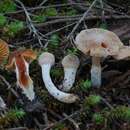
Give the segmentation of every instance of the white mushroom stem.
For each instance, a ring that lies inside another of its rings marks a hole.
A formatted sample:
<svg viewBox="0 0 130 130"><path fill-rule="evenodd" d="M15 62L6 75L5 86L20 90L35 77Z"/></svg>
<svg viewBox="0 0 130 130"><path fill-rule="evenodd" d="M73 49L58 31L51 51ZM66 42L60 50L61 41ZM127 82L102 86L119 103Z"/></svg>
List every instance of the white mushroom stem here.
<svg viewBox="0 0 130 130"><path fill-rule="evenodd" d="M6 107L6 105L3 99L2 98L1 96L0 98L0 109L5 109Z"/></svg>
<svg viewBox="0 0 130 130"><path fill-rule="evenodd" d="M53 83L51 79L50 74L51 65L49 64L45 64L43 65L42 66L42 77L46 87L49 92L53 97L62 102L67 103L71 103L75 102L78 98L76 95L72 94L65 93L57 89L55 85Z"/></svg>
<svg viewBox="0 0 130 130"><path fill-rule="evenodd" d="M59 88L63 91L67 92L70 91L70 90L72 87L75 81L76 74L77 70L76 68L64 68L64 79L62 85L59 86Z"/></svg>
<svg viewBox="0 0 130 130"><path fill-rule="evenodd" d="M92 59L92 63L91 74L91 78L92 86L96 87L100 87L101 85L101 70L100 57L94 57L93 55Z"/></svg>

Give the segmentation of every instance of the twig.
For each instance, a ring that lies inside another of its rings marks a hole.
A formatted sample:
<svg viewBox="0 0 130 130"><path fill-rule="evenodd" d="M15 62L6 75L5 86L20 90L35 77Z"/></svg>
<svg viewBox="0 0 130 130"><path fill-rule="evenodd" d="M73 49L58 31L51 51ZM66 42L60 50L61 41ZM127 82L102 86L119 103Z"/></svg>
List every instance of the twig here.
<svg viewBox="0 0 130 130"><path fill-rule="evenodd" d="M59 23L68 22L78 21L81 17L71 17L73 18L69 17L71 18L58 19L43 23L35 24L36 27L40 27L49 26L53 24ZM107 19L130 19L130 16L126 15L109 15L107 16L108 15L104 16L106 20ZM102 16L89 16L85 18L83 19L85 20L97 20L102 18Z"/></svg>
<svg viewBox="0 0 130 130"><path fill-rule="evenodd" d="M74 121L74 119L70 118L68 120L73 123L73 124L75 128L75 130L80 130L80 128L77 122ZM67 117L69 116L65 113L63 113L64 118L65 117Z"/></svg>
<svg viewBox="0 0 130 130"><path fill-rule="evenodd" d="M42 130L48 130L53 127L59 124L60 123L64 122L65 120L69 120L68 119L73 117L79 114L85 110L81 109L77 111L76 111L70 115L69 115L61 120L56 122L52 124L51 124Z"/></svg>
<svg viewBox="0 0 130 130"><path fill-rule="evenodd" d="M18 93L14 90L6 79L1 75L0 76L1 80L6 84L8 88L7 89L11 91L16 98L19 99L20 104L24 104Z"/></svg>
<svg viewBox="0 0 130 130"><path fill-rule="evenodd" d="M37 39L41 47L43 47L42 40L46 40L42 38L45 36L43 35L39 35L39 32L38 31L33 24L28 12L23 3L19 0L14 0L20 4L24 11L27 19L28 21L30 31L33 32L34 36L38 38Z"/></svg>
<svg viewBox="0 0 130 130"><path fill-rule="evenodd" d="M11 128L5 130L27 130L27 127L19 127L15 128Z"/></svg>
<svg viewBox="0 0 130 130"><path fill-rule="evenodd" d="M68 35L67 40L70 39L70 38L76 30L81 23L83 21L84 21L85 18L89 12L95 4L97 1L98 0L94 0L90 7L88 9L83 15L81 18L74 27L70 34Z"/></svg>
<svg viewBox="0 0 130 130"><path fill-rule="evenodd" d="M44 0L38 5L40 6L44 5L48 0Z"/></svg>

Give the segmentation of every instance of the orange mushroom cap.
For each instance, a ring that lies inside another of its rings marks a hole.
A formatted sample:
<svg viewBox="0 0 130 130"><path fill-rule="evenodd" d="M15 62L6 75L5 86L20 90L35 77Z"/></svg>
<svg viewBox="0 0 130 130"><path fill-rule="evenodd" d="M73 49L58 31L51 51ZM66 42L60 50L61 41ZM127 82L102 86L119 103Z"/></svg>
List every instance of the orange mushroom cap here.
<svg viewBox="0 0 130 130"><path fill-rule="evenodd" d="M30 49L26 49L28 50L21 50L15 51L9 55L8 64L6 66L7 69L15 69L15 64L14 66L15 59L24 58L25 61L29 63L36 59L37 57L36 53L34 53L34 51Z"/></svg>
<svg viewBox="0 0 130 130"><path fill-rule="evenodd" d="M36 55L32 50L28 49L26 50L22 50L14 51L11 55L10 53L8 64L6 66L7 69L12 69L12 70L16 69L17 66L18 74L18 78L20 79L17 79L21 87L21 85L24 87L28 86L28 84L32 81L29 75L27 75L28 71L27 73L28 70L26 69L28 69L26 65L26 61L28 63L35 59L36 59L37 56Z"/></svg>
<svg viewBox="0 0 130 130"><path fill-rule="evenodd" d="M9 48L7 43L1 39L0 40L0 65L4 60L5 59L8 57L9 53Z"/></svg>

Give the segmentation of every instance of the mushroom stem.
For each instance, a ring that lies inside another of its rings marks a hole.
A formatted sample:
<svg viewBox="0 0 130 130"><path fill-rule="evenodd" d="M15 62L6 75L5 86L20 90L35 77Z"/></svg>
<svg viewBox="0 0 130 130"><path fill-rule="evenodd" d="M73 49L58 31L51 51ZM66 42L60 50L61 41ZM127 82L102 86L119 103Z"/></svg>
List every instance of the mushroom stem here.
<svg viewBox="0 0 130 130"><path fill-rule="evenodd" d="M76 74L77 70L77 68L64 68L64 79L62 85L59 86L59 87L61 90L66 92L70 91L70 90L72 87L75 81Z"/></svg>
<svg viewBox="0 0 130 130"><path fill-rule="evenodd" d="M92 59L92 63L91 74L91 78L92 86L95 87L100 87L101 85L101 70L100 57L94 57L93 55Z"/></svg>
<svg viewBox="0 0 130 130"><path fill-rule="evenodd" d="M65 93L57 89L55 85L53 83L51 79L50 74L51 65L49 64L45 64L43 65L42 66L42 77L46 87L50 94L55 98L62 102L68 103L72 103L76 101L77 98L78 100L78 97L76 95L72 94Z"/></svg>

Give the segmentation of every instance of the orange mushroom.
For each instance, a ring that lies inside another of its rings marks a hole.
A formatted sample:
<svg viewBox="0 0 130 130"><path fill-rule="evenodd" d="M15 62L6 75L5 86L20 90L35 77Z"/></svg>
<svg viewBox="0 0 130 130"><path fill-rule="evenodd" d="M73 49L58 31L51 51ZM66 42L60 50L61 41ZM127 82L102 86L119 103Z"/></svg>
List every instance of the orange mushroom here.
<svg viewBox="0 0 130 130"><path fill-rule="evenodd" d="M16 74L17 81L17 85L22 89L24 94L28 97L28 99L32 101L35 97L35 94L33 88L34 88L33 86L33 82L30 76L29 75L29 63L31 63L31 61L35 60L37 56L36 55L32 50L28 49L26 50L22 50L14 51L11 55L10 53L8 64L7 63L6 67L9 71L10 69L15 70Z"/></svg>

